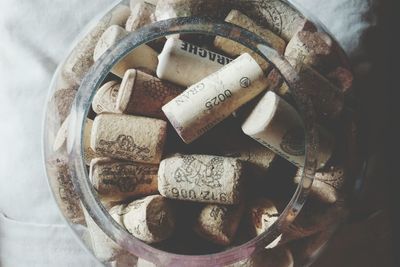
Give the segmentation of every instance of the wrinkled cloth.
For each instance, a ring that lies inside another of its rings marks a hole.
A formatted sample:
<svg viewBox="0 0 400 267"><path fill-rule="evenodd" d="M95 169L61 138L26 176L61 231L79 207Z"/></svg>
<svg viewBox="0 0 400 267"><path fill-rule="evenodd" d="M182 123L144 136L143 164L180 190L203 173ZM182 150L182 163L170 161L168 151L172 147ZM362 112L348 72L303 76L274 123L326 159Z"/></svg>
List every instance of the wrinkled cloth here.
<svg viewBox="0 0 400 267"><path fill-rule="evenodd" d="M0 267L49 266L98 266L89 253L73 238L73 234L64 223L49 190L44 172L41 153L41 138L43 114L51 78L57 66L65 56L75 38L92 18L113 3L109 0L83 1L38 0L34 1L14 0L1 0L0 5L0 78L2 85L0 91L0 121L2 125L0 133L0 248ZM365 32L376 24L375 7L377 0L295 0L306 8L311 14L319 19L336 38L350 56L354 64L369 64L363 40Z"/></svg>

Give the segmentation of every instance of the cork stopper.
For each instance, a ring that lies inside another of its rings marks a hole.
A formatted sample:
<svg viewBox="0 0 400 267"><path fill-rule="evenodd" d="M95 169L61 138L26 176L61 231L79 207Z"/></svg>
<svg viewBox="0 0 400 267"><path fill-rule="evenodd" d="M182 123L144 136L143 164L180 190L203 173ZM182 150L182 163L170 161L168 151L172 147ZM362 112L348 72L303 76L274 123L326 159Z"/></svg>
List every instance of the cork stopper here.
<svg viewBox="0 0 400 267"><path fill-rule="evenodd" d="M117 218L116 221L120 223L135 237L149 244L160 242L170 237L174 231L175 225L175 219L173 210L170 201L158 195L154 195L138 200L134 201L126 206L120 207L115 207L109 212L113 214L113 218Z"/></svg>
<svg viewBox="0 0 400 267"><path fill-rule="evenodd" d="M217 71L232 61L232 59L222 55L190 43L180 40L177 38L168 38L167 42L166 42L162 51L159 56L159 63L157 69L157 76L161 79L170 81L181 86L187 87L193 85L209 75Z"/></svg>
<svg viewBox="0 0 400 267"><path fill-rule="evenodd" d="M223 120L228 117L237 109L255 97L268 87L269 82L259 65L250 55L245 53L218 71L208 76L199 82L190 87L177 97L161 108L173 126L184 142L188 144L192 142L207 132Z"/></svg>
<svg viewBox="0 0 400 267"><path fill-rule="evenodd" d="M148 46L144 44L139 46L133 50L123 58L115 65L113 67L111 71L114 74L122 78L126 70L134 68L144 68L149 70L155 73L157 67L158 61L158 53ZM93 58L96 62L105 52L124 38L129 34L125 29L117 25L113 25L108 28L102 35L97 44L94 51Z"/></svg>
<svg viewBox="0 0 400 267"><path fill-rule="evenodd" d="M139 4L136 0L137 5L136 3L131 9L131 14L126 23L125 28L128 31L133 32L142 27L148 24L154 23L155 19L154 13L155 11L155 5L151 4L147 2L139 2Z"/></svg>
<svg viewBox="0 0 400 267"><path fill-rule="evenodd" d="M197 219L194 229L200 236L214 243L226 246L232 243L236 235L238 228L244 209L244 205L227 206L221 205L211 204L205 206L201 211Z"/></svg>
<svg viewBox="0 0 400 267"><path fill-rule="evenodd" d="M98 114L105 113L117 113L117 111L115 105L117 96L120 89L120 83L116 81L109 81L100 87L93 98L92 105L93 110Z"/></svg>
<svg viewBox="0 0 400 267"><path fill-rule="evenodd" d="M236 10L231 10L227 17L226 16L225 21L239 26L248 30L260 36L273 48L280 54L282 55L285 50L286 42L267 28L263 28L259 26L247 16ZM270 66L268 62L256 53L248 48L232 40L217 36L214 42L214 46L220 49L229 55L233 57L238 56L244 53L250 54L257 62L263 70L268 70Z"/></svg>
<svg viewBox="0 0 400 267"><path fill-rule="evenodd" d="M91 148L100 156L132 161L141 163L156 164L160 162L166 137L166 122L154 119L128 115L116 114L101 114L95 118L91 134Z"/></svg>
<svg viewBox="0 0 400 267"><path fill-rule="evenodd" d="M274 152L278 154L296 166L303 167L305 162L305 137L303 124L302 120L295 109L289 104L272 91L268 91L262 98L242 125L243 132ZM320 126L317 127L319 138L319 146L317 158L317 168L322 168L331 157L332 154L334 141L333 136Z"/></svg>
<svg viewBox="0 0 400 267"><path fill-rule="evenodd" d="M156 194L158 186L157 179L158 166L154 165L137 163L120 161L107 158L96 158L91 161L89 176L93 186L101 197L103 199L107 199L107 201L124 201L124 200Z"/></svg>
<svg viewBox="0 0 400 267"><path fill-rule="evenodd" d="M160 164L158 175L158 188L161 195L170 198L198 202L222 204L236 204L240 202L242 193L242 188L243 170L241 162L239 160L232 158L204 155L183 155L177 154L163 160Z"/></svg>
<svg viewBox="0 0 400 267"><path fill-rule="evenodd" d="M116 102L116 109L122 113L134 115L140 115L153 118L164 119L166 118L161 109L163 105L164 105L180 94L183 90L176 86L167 82L165 82L155 77L138 70L131 69L126 72L122 81L119 93L118 94Z"/></svg>

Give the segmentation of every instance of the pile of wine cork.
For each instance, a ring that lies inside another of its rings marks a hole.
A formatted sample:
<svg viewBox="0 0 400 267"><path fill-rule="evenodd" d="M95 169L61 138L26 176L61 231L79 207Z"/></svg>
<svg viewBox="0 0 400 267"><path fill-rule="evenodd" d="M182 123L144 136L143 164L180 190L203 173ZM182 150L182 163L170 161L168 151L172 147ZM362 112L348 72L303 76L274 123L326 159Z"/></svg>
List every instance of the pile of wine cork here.
<svg viewBox="0 0 400 267"><path fill-rule="evenodd" d="M84 129L83 148L83 159L88 168L90 181L99 198L116 222L136 238L155 247L182 254L194 253L178 244L190 235L198 254L222 251L241 244L268 231L282 213L297 185L301 183L305 161L305 142L304 123L293 101L291 90L273 67L255 52L231 40L216 36L212 42L202 42L203 38L191 38L183 34L160 39L142 45L130 52L113 67L109 76L96 91ZM346 126L345 100L351 93L353 77L341 55L336 42L328 35L318 31L313 24L284 3L275 0L257 9L224 2L224 15L221 19L244 28L258 35L289 62L304 82L306 95L311 99L317 114L316 132L318 143L316 162L317 173L311 188L311 196L304 209L290 226L280 229L282 234L253 260L242 262L240 266L265 266L266 261L271 266L293 266L293 257L289 248L292 242L321 235L347 214L344 202L349 173L344 148L354 144L354 136L342 136ZM120 7L115 14L95 32L95 37L87 39L89 48L84 46L67 60L63 74L66 80L78 84L92 63L100 59L108 50L131 32L153 22L180 16L198 15L216 5L215 1L160 0L156 1L131 1L130 11ZM56 100L62 123L54 140L54 151L65 150L70 118L68 108ZM68 99L74 97L74 89L66 89L53 97ZM267 17L265 9L270 9L271 13Z"/></svg>

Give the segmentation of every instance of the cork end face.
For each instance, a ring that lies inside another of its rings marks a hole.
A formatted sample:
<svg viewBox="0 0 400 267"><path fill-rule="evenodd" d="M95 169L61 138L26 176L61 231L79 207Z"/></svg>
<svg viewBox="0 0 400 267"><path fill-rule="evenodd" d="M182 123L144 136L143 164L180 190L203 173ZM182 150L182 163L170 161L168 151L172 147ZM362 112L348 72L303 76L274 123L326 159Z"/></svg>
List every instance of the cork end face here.
<svg viewBox="0 0 400 267"><path fill-rule="evenodd" d="M53 151L58 151L65 143L67 138L68 132L68 128L70 119L70 115L68 115L66 119L65 119L57 133L53 146Z"/></svg>
<svg viewBox="0 0 400 267"><path fill-rule="evenodd" d="M99 88L94 97L92 103L92 108L95 113L98 114L105 112L113 112L115 108L111 106L112 103L108 103L109 105L106 105L107 102L110 102L110 98L111 92L115 86L119 86L117 81L109 81Z"/></svg>
<svg viewBox="0 0 400 267"><path fill-rule="evenodd" d="M263 97L242 125L242 129L245 134L252 136L257 134L267 128L271 121L274 116L278 106L279 100L280 100L278 95L271 91L268 91Z"/></svg>
<svg viewBox="0 0 400 267"><path fill-rule="evenodd" d="M168 37L162 51L158 56L158 65L156 70L156 74L158 78L163 79L171 78L168 74L168 69L172 66L169 66L169 62L171 62L171 59L174 47L178 45L181 41L177 38L174 37L175 35ZM175 79L173 80L169 80L172 82L176 82Z"/></svg>
<svg viewBox="0 0 400 267"><path fill-rule="evenodd" d="M137 70L133 69L131 69L126 71L123 77L123 79L121 83L120 89L117 96L116 103L116 110L119 112L123 113L127 110L130 100L132 96L134 85L135 87L135 82L137 74Z"/></svg>
<svg viewBox="0 0 400 267"><path fill-rule="evenodd" d="M93 56L94 61L97 61L105 52L108 49L128 34L126 30L120 26L116 25L112 25L103 33L98 42L95 48Z"/></svg>
<svg viewBox="0 0 400 267"><path fill-rule="evenodd" d="M149 231L152 234L154 242L160 242L170 237L175 229L175 218L174 214L173 209L169 200L161 196L155 196L151 201L147 207L146 212L146 220Z"/></svg>

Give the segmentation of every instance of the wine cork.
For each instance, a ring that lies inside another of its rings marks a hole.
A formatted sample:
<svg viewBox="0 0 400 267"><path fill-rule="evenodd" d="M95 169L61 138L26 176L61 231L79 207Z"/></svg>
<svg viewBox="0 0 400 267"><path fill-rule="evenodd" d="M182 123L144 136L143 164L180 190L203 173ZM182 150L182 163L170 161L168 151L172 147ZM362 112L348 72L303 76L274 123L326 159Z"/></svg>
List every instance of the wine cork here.
<svg viewBox="0 0 400 267"><path fill-rule="evenodd" d="M290 41L295 34L299 31L304 30L317 30L314 24L309 21L297 11L289 5L283 1L279 0L269 0L267 1L260 1L255 4L250 1L249 2L248 8L244 8L245 13L250 17L260 18L260 25L264 25L270 29L276 34L283 38L286 41Z"/></svg>
<svg viewBox="0 0 400 267"><path fill-rule="evenodd" d="M63 88L59 90L55 91L50 102L50 103L54 103L54 106L60 122L64 122L70 113L72 104L75 98L77 92L77 88L75 87L72 87L68 88Z"/></svg>
<svg viewBox="0 0 400 267"><path fill-rule="evenodd" d="M158 61L158 53L148 46L144 44L137 47L128 54L123 58L115 65L113 67L111 71L114 74L122 78L126 70L134 68L145 68L155 73L157 67ZM113 25L106 30L102 35L97 44L93 55L94 61L97 61L107 50L127 36L129 33L123 28L117 25Z"/></svg>
<svg viewBox="0 0 400 267"><path fill-rule="evenodd" d="M336 118L342 113L344 106L344 97L340 89L338 88L323 76L313 69L303 64L298 67L299 78L301 79L304 84L305 91L306 95L310 98L313 104L316 113L321 119L330 118Z"/></svg>
<svg viewBox="0 0 400 267"><path fill-rule="evenodd" d="M296 110L289 104L272 91L268 91L259 102L249 116L242 125L243 132L282 157L300 168L304 166L305 160L305 138L303 122ZM316 158L317 160L317 168L322 168L331 157L334 145L334 138L325 130L321 126L317 127L319 138L319 147Z"/></svg>
<svg viewBox="0 0 400 267"><path fill-rule="evenodd" d="M232 59L219 54L175 38L168 38L162 51L159 56L159 64L157 68L157 76L161 79L167 80L176 84L186 87L190 86L198 82L204 78L220 69L225 65L231 62Z"/></svg>
<svg viewBox="0 0 400 267"><path fill-rule="evenodd" d="M141 258L139 258L137 263L136 267L157 267L156 265L152 263Z"/></svg>
<svg viewBox="0 0 400 267"><path fill-rule="evenodd" d="M330 166L329 168L316 172L314 180L311 189L311 193L317 197L317 198L326 203L334 203L340 198L341 194L341 190L345 182L345 169L341 166ZM294 179L294 183L299 184L302 177L302 169L299 170Z"/></svg>
<svg viewBox="0 0 400 267"><path fill-rule="evenodd" d="M86 165L90 165L90 161L95 157L98 155L91 149L90 144L91 128L92 130L93 121L89 119L87 119L85 123L83 135L83 146L84 156L83 154L84 161ZM63 123L57 133L53 146L53 150L56 151L60 151L64 146L68 137L69 126L70 120L70 116L68 116Z"/></svg>
<svg viewBox="0 0 400 267"><path fill-rule="evenodd" d="M116 81L109 81L99 88L94 97L92 103L92 108L97 114L106 113L118 113L116 109L116 101L118 93L120 89L120 83Z"/></svg>
<svg viewBox="0 0 400 267"><path fill-rule="evenodd" d="M182 155L178 154L163 160L160 164L158 175L158 189L161 195L170 198L198 202L221 204L236 204L240 202L242 193L242 189L243 169L240 161L232 158L204 155Z"/></svg>
<svg viewBox="0 0 400 267"><path fill-rule="evenodd" d="M294 261L293 256L291 252L288 248L284 247L278 247L280 248L269 249L265 249L255 253L247 259L227 266L228 267L294 267Z"/></svg>
<svg viewBox="0 0 400 267"><path fill-rule="evenodd" d="M156 194L158 189L157 179L158 166L156 165L119 161L108 158L96 158L91 161L90 168L90 179L93 186L101 197L103 199L107 199L107 201L123 201L134 197L145 196Z"/></svg>
<svg viewBox="0 0 400 267"><path fill-rule="evenodd" d="M201 136L230 115L231 113L256 96L268 87L269 81L264 75L262 70L254 59L248 54L244 54L239 57L218 71L212 74L190 87L177 97L161 108L173 126L185 143L190 143Z"/></svg>
<svg viewBox="0 0 400 267"><path fill-rule="evenodd" d="M272 226L277 220L280 214L276 205L274 202L265 198L255 199L249 206L250 224L250 230L253 235L257 236L262 234Z"/></svg>
<svg viewBox="0 0 400 267"><path fill-rule="evenodd" d="M194 229L200 236L214 243L226 246L232 243L233 239L235 238L238 227L244 210L244 205L226 206L222 205L210 204L204 207L201 211L197 219Z"/></svg>
<svg viewBox="0 0 400 267"><path fill-rule="evenodd" d="M221 1L209 0L163 0L157 2L156 9L155 13L157 21L165 20L178 17L204 16L206 13L208 17L218 18L222 18L227 12L227 7L226 5L227 1L219 0Z"/></svg>
<svg viewBox="0 0 400 267"><path fill-rule="evenodd" d="M285 50L286 42L278 36L271 31L265 28L259 26L247 16L236 10L232 10L225 19L225 21L242 27L256 34L265 40L273 48L280 54L283 54ZM244 53L249 53L257 62L263 70L268 70L270 64L264 59L256 53L250 49L236 42L229 39L217 36L214 42L214 46L220 49L229 55L235 57Z"/></svg>
<svg viewBox="0 0 400 267"><path fill-rule="evenodd" d="M160 162L166 137L166 131L167 125L165 121L141 117L127 115L113 114L102 114L97 116L93 124L91 135L91 148L100 156L126 160L142 163L156 164Z"/></svg>
<svg viewBox="0 0 400 267"><path fill-rule="evenodd" d="M285 57L293 67L300 63L311 67L321 73L326 73L333 68L339 64L337 56L333 48L333 41L329 35L323 32L318 32L300 31L294 35L287 45L285 52Z"/></svg>
<svg viewBox="0 0 400 267"><path fill-rule="evenodd" d="M70 221L75 224L79 224L84 225L84 221L85 221L80 199L74 188L72 180L71 171L68 162L68 158L62 156L58 156L47 161L47 171L48 177L54 178L49 181L52 187L57 189L53 190L55 198L63 215Z"/></svg>
<svg viewBox="0 0 400 267"><path fill-rule="evenodd" d="M349 92L352 89L354 77L351 71L343 67L338 67L335 69L327 74L327 79L330 81L336 86L341 89L341 92L345 94Z"/></svg>
<svg viewBox="0 0 400 267"><path fill-rule="evenodd" d="M135 237L149 244L161 242L171 236L175 227L175 219L172 205L171 204L168 199L158 195L154 195L138 200L134 201L127 205L113 207L110 211L110 213L115 220L123 226Z"/></svg>
<svg viewBox="0 0 400 267"><path fill-rule="evenodd" d="M78 44L66 61L62 69L62 75L68 80L73 81L79 84L90 68L94 64L93 57L94 51L97 43L102 35L106 30L106 29L112 25L117 25L121 26L125 25L126 21L130 14L130 8L124 5L120 5L115 8L100 21Z"/></svg>
<svg viewBox="0 0 400 267"><path fill-rule="evenodd" d="M163 81L155 77L138 70L131 69L126 72L122 81L116 102L116 109L120 112L127 114L138 115L162 119L165 119L165 116L161 109L163 105L164 105L184 91L172 84Z"/></svg>
<svg viewBox="0 0 400 267"><path fill-rule="evenodd" d="M126 23L125 28L128 32L133 32L142 27L148 24L154 23L155 19L154 13L155 11L155 5L145 2L139 2L131 8L131 14Z"/></svg>

